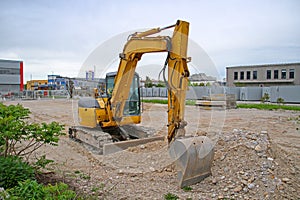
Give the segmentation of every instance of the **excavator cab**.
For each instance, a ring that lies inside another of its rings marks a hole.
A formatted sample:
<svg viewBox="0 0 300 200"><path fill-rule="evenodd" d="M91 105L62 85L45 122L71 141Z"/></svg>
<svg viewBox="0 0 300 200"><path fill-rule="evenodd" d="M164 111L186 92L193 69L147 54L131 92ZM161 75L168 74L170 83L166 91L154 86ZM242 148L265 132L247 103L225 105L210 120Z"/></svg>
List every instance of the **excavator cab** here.
<svg viewBox="0 0 300 200"><path fill-rule="evenodd" d="M122 117L118 123L111 126L105 125L105 122L109 121L108 113L111 112L110 107L110 101L115 85L115 79L117 72L111 72L106 74L105 83L105 88L100 88L96 90L94 96L96 98L90 97L81 98L78 103L78 110L79 124L82 126L93 128L100 126L102 128L116 128L120 126L135 124L139 124L141 121L141 106L139 86L139 75L136 73L134 74L130 88L129 94L124 106ZM102 90L104 90L104 94L100 94Z"/></svg>
<svg viewBox="0 0 300 200"><path fill-rule="evenodd" d="M123 114L124 117L129 116L140 116L141 114L141 103L140 99L139 82L139 75L136 73L135 73L131 84L129 93L128 98L125 103ZM114 86L115 79L117 72L111 72L106 74L106 93L108 98L111 98Z"/></svg>

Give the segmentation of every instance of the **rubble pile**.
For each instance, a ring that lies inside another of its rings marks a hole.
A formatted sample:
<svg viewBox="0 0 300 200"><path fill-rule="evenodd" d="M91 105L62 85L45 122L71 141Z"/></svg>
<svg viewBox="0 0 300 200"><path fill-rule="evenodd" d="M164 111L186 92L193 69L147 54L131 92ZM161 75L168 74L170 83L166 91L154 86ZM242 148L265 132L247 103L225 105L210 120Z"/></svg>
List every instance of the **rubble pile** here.
<svg viewBox="0 0 300 200"><path fill-rule="evenodd" d="M189 198L196 199L280 199L284 198L289 199L293 199L298 195L296 190L292 187L292 179L285 177L281 178L277 176L277 171L281 169L277 158L273 157L270 150L271 146L270 139L267 131L255 132L235 129L231 132L223 133L219 135L218 141L215 147L215 155L212 170L212 175L201 182L190 187L190 191L185 191L178 187L176 170L172 164L163 161L168 160L167 154L160 154L166 151L165 147L162 142L154 142L139 146L119 153L110 157L106 157L100 170L98 166L98 174L96 167L91 180L84 180L79 187L88 193L92 193L90 185L96 185L99 180L106 183L108 188L114 187L114 191L109 197L142 198L162 199L161 194L169 192L176 195L181 199L185 199ZM155 193L148 194L150 189ZM138 166L139 161L144 164ZM164 167L161 163L165 163Z"/></svg>
<svg viewBox="0 0 300 200"><path fill-rule="evenodd" d="M212 170L213 176L209 178L210 183L220 188L216 191L212 185L212 198L220 198L249 199L273 199L278 196L277 192L283 190L287 185L288 180L277 178L275 171L279 166L278 162L273 157L270 152L270 148L271 146L267 131L262 131L258 133L251 132L235 129L230 133L225 133L221 135L217 144L216 147L215 161Z"/></svg>

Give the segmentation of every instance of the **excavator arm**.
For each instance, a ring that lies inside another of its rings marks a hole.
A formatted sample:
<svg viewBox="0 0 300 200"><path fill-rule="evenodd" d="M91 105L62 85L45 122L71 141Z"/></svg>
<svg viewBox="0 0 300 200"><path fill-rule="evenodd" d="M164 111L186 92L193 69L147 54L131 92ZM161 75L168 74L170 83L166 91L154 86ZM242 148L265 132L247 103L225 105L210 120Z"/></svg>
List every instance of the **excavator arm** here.
<svg viewBox="0 0 300 200"><path fill-rule="evenodd" d="M180 22L175 27L174 32L172 38L172 48L168 55L167 62L168 60L168 79L167 83L168 91L168 140L169 144L177 135L185 135L184 127L188 124L184 120L185 101L188 84L189 71L187 66L187 62L191 60L187 56L188 37L189 29L189 24L186 22Z"/></svg>
<svg viewBox="0 0 300 200"><path fill-rule="evenodd" d="M169 52L163 70L165 80L166 67L168 67L168 79L165 81L168 89L168 142L170 143L175 137L180 130L184 130L185 125L187 124L184 120L185 99L189 73L187 65L188 60L187 55L189 24L188 22L178 20L176 24L169 27L152 29L141 33L136 33L131 36L124 47L123 51L120 55L120 61L118 71L115 80L114 88L110 102L110 108L112 112L109 112L109 122L105 122L107 126L112 126L116 124L120 124L122 120L125 103L128 98L130 87L136 68L138 62L144 53L165 52ZM165 36L148 36L161 32L159 31L174 27L173 37Z"/></svg>

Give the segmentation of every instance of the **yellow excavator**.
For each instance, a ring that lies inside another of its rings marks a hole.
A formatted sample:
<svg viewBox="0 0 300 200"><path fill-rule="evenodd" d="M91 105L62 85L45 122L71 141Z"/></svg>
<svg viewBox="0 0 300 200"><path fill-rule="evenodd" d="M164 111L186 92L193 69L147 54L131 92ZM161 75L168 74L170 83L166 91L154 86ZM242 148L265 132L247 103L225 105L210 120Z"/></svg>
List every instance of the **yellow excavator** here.
<svg viewBox="0 0 300 200"><path fill-rule="evenodd" d="M179 185L182 187L193 184L200 181L211 174L211 168L213 157L213 145L209 138L204 136L190 137L185 137L185 127L188 123L184 120L185 100L188 83L189 72L187 64L190 60L187 54L189 27L189 23L184 21L178 20L176 24L162 28L156 28L143 32L137 32L130 35L120 56L120 61L118 71L107 74L105 80L105 87L95 89L94 98L83 98L78 101L78 113L80 126L74 126L69 129L69 133L70 137L80 141L96 148L102 153L102 149L105 144L124 140L146 138L151 136L145 130L132 125L141 123L141 107L139 85L139 77L135 70L138 62L145 53L167 52L167 57L162 70L163 78L168 91L168 121L167 125L168 129L167 139L169 147L169 154L174 160L179 169L178 175L179 181ZM156 35L162 30L174 28L172 37Z"/></svg>

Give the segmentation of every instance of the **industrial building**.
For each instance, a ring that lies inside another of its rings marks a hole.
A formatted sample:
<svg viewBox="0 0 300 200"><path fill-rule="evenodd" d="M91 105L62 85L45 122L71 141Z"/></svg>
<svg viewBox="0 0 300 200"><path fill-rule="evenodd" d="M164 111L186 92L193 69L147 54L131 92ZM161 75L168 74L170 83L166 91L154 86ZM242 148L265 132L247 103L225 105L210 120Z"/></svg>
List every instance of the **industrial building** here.
<svg viewBox="0 0 300 200"><path fill-rule="evenodd" d="M31 81L27 81L26 84L26 89L29 90L47 90L48 88L48 80L29 80Z"/></svg>
<svg viewBox="0 0 300 200"><path fill-rule="evenodd" d="M65 77L61 77L60 75L48 75L48 88L51 90L62 90L66 89L66 81Z"/></svg>
<svg viewBox="0 0 300 200"><path fill-rule="evenodd" d="M23 61L7 60L0 59L0 91L1 95L16 92L23 91L24 87L23 82Z"/></svg>
<svg viewBox="0 0 300 200"><path fill-rule="evenodd" d="M189 80L191 84L196 85L202 85L200 84L208 85L206 84L210 85L214 85L217 81L217 78L212 76L207 75L204 73L200 73L198 74L194 74L189 77Z"/></svg>
<svg viewBox="0 0 300 200"><path fill-rule="evenodd" d="M269 64L259 65L237 66L226 67L226 72L227 86L230 87L238 86L242 87L253 86L261 87L268 86L300 85L300 63L288 63L284 64Z"/></svg>

